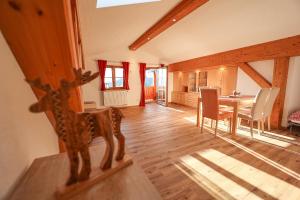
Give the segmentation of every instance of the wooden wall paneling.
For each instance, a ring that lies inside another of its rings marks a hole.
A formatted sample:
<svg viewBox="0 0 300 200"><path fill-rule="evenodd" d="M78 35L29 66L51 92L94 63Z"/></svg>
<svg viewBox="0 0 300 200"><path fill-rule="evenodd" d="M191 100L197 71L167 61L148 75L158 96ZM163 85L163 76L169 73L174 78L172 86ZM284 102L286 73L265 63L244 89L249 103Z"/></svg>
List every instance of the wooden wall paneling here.
<svg viewBox="0 0 300 200"><path fill-rule="evenodd" d="M223 52L206 56L196 58L188 60L175 63L169 65L170 69L169 68L170 72L179 71L191 71L196 70L201 68L210 67L221 65L232 66L236 66L237 63L249 62L253 61L266 60L282 57L300 56L300 35L296 36L290 37L282 39L250 46L233 50Z"/></svg>
<svg viewBox="0 0 300 200"><path fill-rule="evenodd" d="M22 71L27 79L34 79L40 77L43 82L48 83L54 88L58 88L60 80L63 78L70 80L74 78L73 71L73 67L79 67L77 58L73 24L72 21L71 4L70 0L40 0L22 1L2 0L0 3L0 28ZM80 90L78 87L71 92L70 103L72 108L76 111L82 111L82 100ZM40 91L33 89L33 90L38 99L44 94ZM54 123L50 113L47 114L52 124Z"/></svg>
<svg viewBox="0 0 300 200"><path fill-rule="evenodd" d="M264 88L269 88L273 85L267 80L259 73L252 67L247 63L239 63L238 65L240 68L241 69L253 80L261 87Z"/></svg>
<svg viewBox="0 0 300 200"><path fill-rule="evenodd" d="M279 94L275 102L272 113L271 118L271 126L276 129L281 128L281 126L283 111L285 99L287 80L288 76L289 64L289 57L283 57L279 58L276 58L275 60L273 74L272 86L280 88Z"/></svg>
<svg viewBox="0 0 300 200"><path fill-rule="evenodd" d="M130 50L136 50L143 45L161 33L168 28L173 25L180 20L199 7L205 3L209 1L207 0L183 0L165 15L156 23L139 37L139 38L132 43L129 47Z"/></svg>

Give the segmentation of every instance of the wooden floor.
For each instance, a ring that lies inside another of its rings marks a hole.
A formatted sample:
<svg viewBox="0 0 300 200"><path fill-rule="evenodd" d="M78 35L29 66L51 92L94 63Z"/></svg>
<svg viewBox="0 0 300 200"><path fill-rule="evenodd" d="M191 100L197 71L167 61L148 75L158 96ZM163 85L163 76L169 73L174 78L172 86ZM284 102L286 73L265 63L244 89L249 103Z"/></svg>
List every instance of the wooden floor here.
<svg viewBox="0 0 300 200"><path fill-rule="evenodd" d="M195 126L196 113L194 109L181 106L162 107L156 104L147 104L146 108L134 107L127 108L123 110L125 118L122 124L122 130L126 137L128 152L134 157L134 161L139 164L164 199L283 199L287 200L300 199L300 152L299 139L286 132L278 133L272 133L261 136L257 134L253 140L247 137L247 129L235 141L225 132L220 131L217 137L212 134L210 128L206 128L204 133L200 134L200 129ZM222 128L222 124L218 125Z"/></svg>

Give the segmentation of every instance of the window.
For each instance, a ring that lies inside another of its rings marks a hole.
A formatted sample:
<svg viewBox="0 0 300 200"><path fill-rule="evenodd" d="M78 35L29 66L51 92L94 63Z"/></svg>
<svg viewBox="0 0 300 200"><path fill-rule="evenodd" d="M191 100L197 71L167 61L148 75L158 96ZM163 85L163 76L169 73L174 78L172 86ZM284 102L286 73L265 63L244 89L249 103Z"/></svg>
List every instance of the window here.
<svg viewBox="0 0 300 200"><path fill-rule="evenodd" d="M135 4L143 3L156 2L161 0L97 0L97 4L96 7L98 8L102 8L116 6L126 5Z"/></svg>
<svg viewBox="0 0 300 200"><path fill-rule="evenodd" d="M105 88L108 89L123 89L124 87L124 81L123 72L123 68L119 66L107 66L106 69L105 74L105 78L104 80L105 84Z"/></svg>

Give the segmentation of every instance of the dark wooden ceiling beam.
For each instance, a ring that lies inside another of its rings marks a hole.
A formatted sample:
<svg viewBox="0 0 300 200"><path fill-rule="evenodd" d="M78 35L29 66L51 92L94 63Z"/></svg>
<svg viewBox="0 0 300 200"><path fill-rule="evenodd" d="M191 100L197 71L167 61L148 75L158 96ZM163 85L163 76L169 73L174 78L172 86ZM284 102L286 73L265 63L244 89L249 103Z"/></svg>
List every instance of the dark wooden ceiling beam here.
<svg viewBox="0 0 300 200"><path fill-rule="evenodd" d="M205 3L209 1L207 0L183 0L171 10L156 23L139 37L137 40L132 43L129 47L130 50L136 50L143 45L148 42L174 24L180 20L199 7Z"/></svg>
<svg viewBox="0 0 300 200"><path fill-rule="evenodd" d="M251 66L247 63L240 63L239 62L238 67L241 69L253 80L262 88L268 88L272 87L272 84L267 80Z"/></svg>
<svg viewBox="0 0 300 200"><path fill-rule="evenodd" d="M249 62L253 61L268 60L273 59L281 57L285 57L300 56L300 35L295 36L282 39L250 46L233 50L223 52L206 56L196 58L188 60L175 63L169 65L169 72L176 71L191 71L202 68L215 66L222 65L235 65L239 63Z"/></svg>

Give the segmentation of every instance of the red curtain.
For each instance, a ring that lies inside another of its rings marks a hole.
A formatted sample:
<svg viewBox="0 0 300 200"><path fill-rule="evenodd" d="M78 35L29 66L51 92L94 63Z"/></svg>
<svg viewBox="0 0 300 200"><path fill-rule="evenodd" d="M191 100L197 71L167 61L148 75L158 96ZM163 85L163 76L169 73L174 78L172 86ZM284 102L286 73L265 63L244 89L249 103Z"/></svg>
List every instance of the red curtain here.
<svg viewBox="0 0 300 200"><path fill-rule="evenodd" d="M129 80L128 82L129 76L129 62L122 62L123 68L123 72L124 84L124 88L127 90L129 90Z"/></svg>
<svg viewBox="0 0 300 200"><path fill-rule="evenodd" d="M107 61L105 60L98 60L98 65L100 77L100 85L101 91L104 91L105 89L105 81L104 83L105 74L107 63Z"/></svg>
<svg viewBox="0 0 300 200"><path fill-rule="evenodd" d="M145 77L146 65L147 64L143 63L138 64L140 65L140 69L139 73L140 72L141 88L141 93L140 104L138 105L142 106L145 106L145 90L144 86L145 82Z"/></svg>

